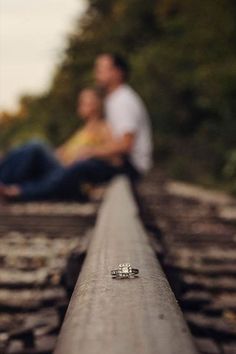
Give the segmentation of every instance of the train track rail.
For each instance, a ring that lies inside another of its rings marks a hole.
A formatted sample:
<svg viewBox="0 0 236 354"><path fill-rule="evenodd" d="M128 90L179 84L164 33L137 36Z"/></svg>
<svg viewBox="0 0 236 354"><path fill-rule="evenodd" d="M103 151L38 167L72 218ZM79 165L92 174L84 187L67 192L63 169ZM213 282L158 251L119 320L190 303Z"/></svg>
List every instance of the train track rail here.
<svg viewBox="0 0 236 354"><path fill-rule="evenodd" d="M232 354L236 352L235 330L236 324L236 201L227 195L206 191L187 185L169 181L155 170L141 185L140 191L144 208L144 220L154 248L161 263L192 332L201 354ZM0 354L21 354L52 353L73 288L86 253L90 230L94 226L98 206L58 203L28 203L30 204L0 205L0 237L1 241L0 256Z"/></svg>

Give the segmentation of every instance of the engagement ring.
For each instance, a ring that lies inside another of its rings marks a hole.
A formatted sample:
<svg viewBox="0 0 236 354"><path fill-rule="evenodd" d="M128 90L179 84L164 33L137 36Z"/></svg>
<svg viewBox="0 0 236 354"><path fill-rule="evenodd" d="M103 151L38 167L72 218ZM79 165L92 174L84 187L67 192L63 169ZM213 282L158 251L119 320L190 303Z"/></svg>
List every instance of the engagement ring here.
<svg viewBox="0 0 236 354"><path fill-rule="evenodd" d="M126 264L119 264L118 269L112 270L111 272L112 278L119 278L117 279L126 278L136 277L139 272L139 270L131 267L132 266L128 263L124 263Z"/></svg>

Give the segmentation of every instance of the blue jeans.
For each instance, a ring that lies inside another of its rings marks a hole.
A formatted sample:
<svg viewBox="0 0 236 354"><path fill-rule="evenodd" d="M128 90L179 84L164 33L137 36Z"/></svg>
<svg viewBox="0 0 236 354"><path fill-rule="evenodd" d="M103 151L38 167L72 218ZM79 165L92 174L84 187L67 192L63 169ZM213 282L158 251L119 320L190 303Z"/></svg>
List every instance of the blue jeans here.
<svg viewBox="0 0 236 354"><path fill-rule="evenodd" d="M53 171L61 166L59 161L57 160L49 147L38 141L34 140L24 145L13 149L0 161L0 182L1 182L7 185L12 184L20 184L25 182L39 179Z"/></svg>
<svg viewBox="0 0 236 354"><path fill-rule="evenodd" d="M54 157L52 150L39 142L31 142L21 147L15 149L7 155L3 162L0 165L0 181L6 184L19 184L22 190L22 194L18 199L22 201L37 200L80 200L83 196L81 189L81 185L85 182L96 184L106 182L116 175L122 173L127 173L131 178L136 177L136 171L128 161L121 167L115 167L104 160L91 158L83 161L79 161L68 167L62 166L58 160Z"/></svg>

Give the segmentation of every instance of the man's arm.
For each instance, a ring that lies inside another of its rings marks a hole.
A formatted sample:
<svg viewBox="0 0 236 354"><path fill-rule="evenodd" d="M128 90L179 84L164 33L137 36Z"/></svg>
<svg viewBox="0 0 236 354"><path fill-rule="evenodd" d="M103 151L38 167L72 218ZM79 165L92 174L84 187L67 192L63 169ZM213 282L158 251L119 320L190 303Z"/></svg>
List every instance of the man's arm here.
<svg viewBox="0 0 236 354"><path fill-rule="evenodd" d="M118 139L114 139L108 143L101 147L97 147L92 150L91 153L93 157L102 158L110 158L114 156L120 155L129 154L132 149L134 143L135 137L135 133L125 133L122 137Z"/></svg>

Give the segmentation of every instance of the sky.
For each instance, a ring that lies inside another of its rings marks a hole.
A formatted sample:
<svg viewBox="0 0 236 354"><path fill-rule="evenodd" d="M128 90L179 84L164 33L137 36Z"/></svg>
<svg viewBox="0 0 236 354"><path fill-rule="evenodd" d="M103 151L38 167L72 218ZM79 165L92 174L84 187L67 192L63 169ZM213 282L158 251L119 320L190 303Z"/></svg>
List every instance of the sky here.
<svg viewBox="0 0 236 354"><path fill-rule="evenodd" d="M55 65L58 61L65 45L66 34L73 30L73 25L78 17L86 8L86 0L0 0L0 111L6 110L10 111L14 111L17 107L18 98L25 93L36 94L44 91L49 85Z"/></svg>

